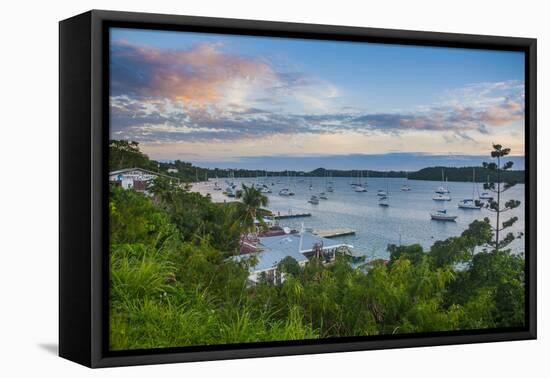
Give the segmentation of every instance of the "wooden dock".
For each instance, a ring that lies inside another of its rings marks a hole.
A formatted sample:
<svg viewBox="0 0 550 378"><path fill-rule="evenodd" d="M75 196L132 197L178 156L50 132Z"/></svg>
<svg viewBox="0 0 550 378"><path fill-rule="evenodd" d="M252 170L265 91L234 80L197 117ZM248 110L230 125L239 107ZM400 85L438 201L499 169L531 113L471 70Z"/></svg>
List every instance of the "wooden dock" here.
<svg viewBox="0 0 550 378"><path fill-rule="evenodd" d="M317 230L313 231L313 234L320 237L327 238L339 237L342 236L353 235L357 232L353 229L347 228L338 228L340 229L321 230Z"/></svg>
<svg viewBox="0 0 550 378"><path fill-rule="evenodd" d="M292 212L287 213L283 213L277 212L278 213L273 212L273 215L274 219L285 219L296 218L307 217L311 217L311 213L290 213Z"/></svg>

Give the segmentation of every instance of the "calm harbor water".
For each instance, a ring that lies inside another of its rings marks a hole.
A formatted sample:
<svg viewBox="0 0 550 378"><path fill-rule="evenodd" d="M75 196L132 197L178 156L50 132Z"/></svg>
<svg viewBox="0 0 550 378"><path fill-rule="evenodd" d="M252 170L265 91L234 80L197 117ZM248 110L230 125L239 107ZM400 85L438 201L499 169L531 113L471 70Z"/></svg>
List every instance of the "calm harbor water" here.
<svg viewBox="0 0 550 378"><path fill-rule="evenodd" d="M280 220L280 225L300 229L302 222L304 227L316 230L323 230L339 228L350 228L356 231L355 235L339 237L337 240L353 245L356 252L366 255L368 259L388 257L387 244L412 244L417 243L427 249L436 241L459 235L473 220L488 217L494 220L494 214L485 209L477 210L460 209L456 206L461 199L472 198L473 186L471 182L449 182L448 186L452 201L432 201L433 192L442 183L433 181L406 180L402 178L368 178L368 192L357 193L350 184L358 178L330 178L334 192L330 193L326 191L326 179L321 177L300 177L289 180L285 177L269 177L256 179L235 179L231 180L240 188L242 183L249 185L253 183L266 184L273 191L268 195L269 201L268 208L274 212L291 213L307 212L312 213L311 217ZM524 184L519 184L504 193L504 200L513 198L522 201L521 206L505 214L504 219L514 216L519 218L511 231L524 231ZM195 184L193 189L203 194L210 193L214 202L233 201L221 192L214 190L214 181ZM430 212L445 208L449 214L457 215L456 223L431 220ZM379 206L377 193L378 189L389 190L389 207ZM321 192L325 192L328 198L315 205L307 202L312 195L317 195ZM511 247L517 254L524 251L524 240L516 240ZM279 190L287 186L296 193L293 197L279 196ZM399 189L406 183L412 189L405 193ZM224 190L227 185L224 179L219 179L218 183ZM478 183L479 192L483 191L482 184Z"/></svg>

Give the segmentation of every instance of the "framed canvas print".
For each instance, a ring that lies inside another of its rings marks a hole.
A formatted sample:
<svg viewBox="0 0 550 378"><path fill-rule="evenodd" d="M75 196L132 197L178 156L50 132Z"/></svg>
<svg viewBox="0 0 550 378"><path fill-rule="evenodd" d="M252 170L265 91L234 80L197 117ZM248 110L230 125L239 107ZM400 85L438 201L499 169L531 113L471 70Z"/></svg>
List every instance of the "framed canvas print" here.
<svg viewBox="0 0 550 378"><path fill-rule="evenodd" d="M60 356L91 367L99 367L528 339L536 338L536 41L532 39L101 11L92 11L60 22Z"/></svg>

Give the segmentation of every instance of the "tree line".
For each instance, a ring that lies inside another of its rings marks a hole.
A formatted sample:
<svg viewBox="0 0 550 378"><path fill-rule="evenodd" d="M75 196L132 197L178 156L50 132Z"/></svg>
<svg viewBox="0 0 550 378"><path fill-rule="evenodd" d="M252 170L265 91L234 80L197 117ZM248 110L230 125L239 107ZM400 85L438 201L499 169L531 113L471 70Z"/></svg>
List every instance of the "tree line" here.
<svg viewBox="0 0 550 378"><path fill-rule="evenodd" d="M360 170L356 169L348 170L341 170L320 168L310 171L301 171L285 170L279 171L236 169L205 168L196 166L191 163L178 160L170 162L160 162L150 159L138 149L140 145L136 142L121 140L111 140L109 146L109 152L110 170L116 170L126 168L141 168L177 177L183 182L189 182L206 181L207 179L236 177L241 178L259 178L276 176L305 177L367 177L408 178L414 180L442 181L442 169L445 177L449 181L467 182L472 180L472 168L476 169L475 178L479 183L496 180L496 173L484 167L430 167L421 169L417 171L398 171ZM523 184L525 174L524 170L508 170L502 173L504 180Z"/></svg>

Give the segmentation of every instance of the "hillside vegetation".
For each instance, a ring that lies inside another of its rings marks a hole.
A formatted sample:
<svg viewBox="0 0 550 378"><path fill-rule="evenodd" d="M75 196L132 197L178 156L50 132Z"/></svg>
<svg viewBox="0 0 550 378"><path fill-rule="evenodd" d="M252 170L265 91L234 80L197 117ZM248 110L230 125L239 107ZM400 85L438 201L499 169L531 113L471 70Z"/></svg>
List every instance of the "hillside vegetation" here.
<svg viewBox="0 0 550 378"><path fill-rule="evenodd" d="M257 285L248 285L248 265L227 259L239 251L239 236L250 229L251 209L240 203L214 204L206 197L170 186L160 180L150 188L151 196L113 186L110 190L110 349L117 350L305 339L513 327L524 326L524 259L508 250L490 248L493 232L487 220L475 221L459 236L436 242L428 251L417 245L388 247L391 256L389 263L375 262L360 269L352 268L346 256L339 256L333 264L325 265L315 258L302 268L291 258L283 261L279 269L287 275L283 283L275 285L262 279ZM155 165L144 155L125 148L110 157L112 163ZM468 268L455 270L458 263ZM480 245L484 251L473 254Z"/></svg>

